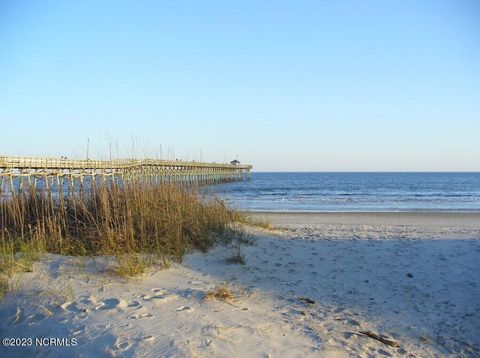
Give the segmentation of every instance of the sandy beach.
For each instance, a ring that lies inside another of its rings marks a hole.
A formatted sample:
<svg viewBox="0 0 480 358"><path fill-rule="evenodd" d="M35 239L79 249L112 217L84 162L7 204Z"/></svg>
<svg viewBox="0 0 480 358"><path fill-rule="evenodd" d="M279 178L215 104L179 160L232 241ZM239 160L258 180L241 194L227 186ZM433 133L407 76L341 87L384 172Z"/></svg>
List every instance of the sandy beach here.
<svg viewBox="0 0 480 358"><path fill-rule="evenodd" d="M0 264L0 358L480 358L480 0L446 1L28 1L0 0Z"/></svg>
<svg viewBox="0 0 480 358"><path fill-rule="evenodd" d="M220 245L205 253L195 252L186 256L183 262L164 270L153 269L146 276L127 282L109 274L107 258L85 259L48 254L34 265L34 271L15 276L16 290L6 296L0 306L0 330L3 337L46 338L75 338L75 344L68 347L45 346L15 347L0 346L0 356L20 357L35 354L39 356L92 357L363 357L472 357L480 355L480 215L440 213L253 213L254 218L269 220L276 229L247 228L255 243L241 248L246 260L245 265L228 264L225 259L231 255L232 247ZM205 295L216 286L226 283L234 295L233 301L206 300Z"/></svg>
<svg viewBox="0 0 480 358"><path fill-rule="evenodd" d="M480 229L480 213L442 212L320 212L249 212L255 218L265 220L277 226L294 225L313 225L317 226L326 224L331 225L379 225L398 226L403 225L421 227L428 227L437 226L448 228L462 227L474 229Z"/></svg>

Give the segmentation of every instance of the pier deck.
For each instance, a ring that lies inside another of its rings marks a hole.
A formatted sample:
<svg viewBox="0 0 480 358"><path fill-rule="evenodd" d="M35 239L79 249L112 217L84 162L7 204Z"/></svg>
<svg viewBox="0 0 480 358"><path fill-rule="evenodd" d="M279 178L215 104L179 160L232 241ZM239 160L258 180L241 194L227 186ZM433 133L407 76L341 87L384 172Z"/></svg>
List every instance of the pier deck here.
<svg viewBox="0 0 480 358"><path fill-rule="evenodd" d="M5 189L9 184L11 189L15 187L21 187L26 182L30 185L36 185L40 179L46 187L50 185L63 185L67 182L74 187L74 181L80 181L81 185L85 179L96 181L110 179L126 181L139 179L154 182L172 182L205 183L225 182L245 179L250 177L251 165L239 165L220 163L211 163L175 160L141 159L91 160L80 160L49 158L19 157L0 156L0 190Z"/></svg>

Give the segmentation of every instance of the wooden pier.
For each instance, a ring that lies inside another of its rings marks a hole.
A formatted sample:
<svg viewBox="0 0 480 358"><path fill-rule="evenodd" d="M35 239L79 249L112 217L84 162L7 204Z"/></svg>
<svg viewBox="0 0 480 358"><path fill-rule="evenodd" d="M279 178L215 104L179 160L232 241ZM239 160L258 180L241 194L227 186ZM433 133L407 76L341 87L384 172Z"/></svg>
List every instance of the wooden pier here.
<svg viewBox="0 0 480 358"><path fill-rule="evenodd" d="M195 162L191 161L147 159L92 160L80 160L44 158L0 156L0 191L22 189L25 185L48 188L53 187L62 188L67 187L73 190L77 187L83 187L85 181L96 183L110 181L118 181L122 182L134 180L140 180L155 183L171 183L175 182L190 183L215 183L242 180L250 178L251 165Z"/></svg>

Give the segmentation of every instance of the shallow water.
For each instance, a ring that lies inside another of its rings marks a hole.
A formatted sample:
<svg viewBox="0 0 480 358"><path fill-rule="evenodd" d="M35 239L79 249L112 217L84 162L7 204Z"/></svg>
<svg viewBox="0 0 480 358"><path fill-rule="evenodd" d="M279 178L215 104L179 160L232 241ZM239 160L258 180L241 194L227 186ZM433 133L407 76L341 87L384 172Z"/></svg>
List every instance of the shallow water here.
<svg viewBox="0 0 480 358"><path fill-rule="evenodd" d="M480 173L252 173L252 181L226 183L209 186L207 190L212 190L234 207L239 209L265 211L459 211L480 212Z"/></svg>

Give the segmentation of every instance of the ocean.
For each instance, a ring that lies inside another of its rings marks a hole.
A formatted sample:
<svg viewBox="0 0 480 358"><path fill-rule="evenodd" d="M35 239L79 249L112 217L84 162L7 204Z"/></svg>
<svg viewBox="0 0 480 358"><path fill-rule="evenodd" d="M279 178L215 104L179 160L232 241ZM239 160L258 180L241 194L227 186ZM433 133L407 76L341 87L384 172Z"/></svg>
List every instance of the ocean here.
<svg viewBox="0 0 480 358"><path fill-rule="evenodd" d="M451 212L480 212L480 173L365 173L349 173L345 172L325 173L267 173L253 172L251 181L235 182L208 186L207 190L212 191L222 198L232 207L243 210L264 211L362 212L440 211Z"/></svg>

